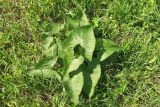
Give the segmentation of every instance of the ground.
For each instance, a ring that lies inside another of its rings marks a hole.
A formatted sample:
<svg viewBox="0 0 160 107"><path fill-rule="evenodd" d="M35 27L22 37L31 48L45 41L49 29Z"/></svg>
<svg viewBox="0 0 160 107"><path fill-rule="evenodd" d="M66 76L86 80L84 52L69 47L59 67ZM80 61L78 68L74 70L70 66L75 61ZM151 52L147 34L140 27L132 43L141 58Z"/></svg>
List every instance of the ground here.
<svg viewBox="0 0 160 107"><path fill-rule="evenodd" d="M96 88L94 96L90 99L86 98L82 92L78 106L83 107L87 106L111 107L121 106L124 107L134 107L138 106L143 107L158 107L160 104L160 41L160 0L85 0L77 0L82 7L86 9L86 13L91 22L96 23L97 27L94 30L96 37L102 37L111 40L124 48L123 52L119 53L116 60L103 66L102 76L97 87ZM74 0L26 0L0 0L0 76L0 106L7 106L11 107L16 106L32 106L30 107L42 106L69 107L73 105L67 97L65 97L61 84L55 80L36 78L32 78L26 73L29 66L39 61L42 57L42 49L40 37L44 29L44 27L47 23L56 22L64 23L69 12L74 12L77 8L73 2Z"/></svg>

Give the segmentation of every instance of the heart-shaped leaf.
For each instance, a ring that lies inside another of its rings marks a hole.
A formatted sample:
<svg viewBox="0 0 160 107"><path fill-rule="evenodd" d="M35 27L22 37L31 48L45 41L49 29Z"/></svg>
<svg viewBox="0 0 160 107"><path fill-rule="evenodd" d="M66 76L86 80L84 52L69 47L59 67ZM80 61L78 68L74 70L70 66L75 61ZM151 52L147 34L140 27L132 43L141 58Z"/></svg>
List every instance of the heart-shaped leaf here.
<svg viewBox="0 0 160 107"><path fill-rule="evenodd" d="M92 60L93 50L94 52L96 42L92 26L83 26L81 27L71 34L72 39L72 43L75 43L76 42L80 44L80 46L84 48L85 50L85 57L89 60L91 61Z"/></svg>
<svg viewBox="0 0 160 107"><path fill-rule="evenodd" d="M72 49L77 45L79 44L83 49L84 47L85 53L85 57L89 60L91 61L94 49L95 49L95 46L96 42L92 26L88 26L90 25L86 26L82 26L78 28L71 33L71 37L70 35L66 40L63 41L63 49L66 50L69 48L73 48Z"/></svg>

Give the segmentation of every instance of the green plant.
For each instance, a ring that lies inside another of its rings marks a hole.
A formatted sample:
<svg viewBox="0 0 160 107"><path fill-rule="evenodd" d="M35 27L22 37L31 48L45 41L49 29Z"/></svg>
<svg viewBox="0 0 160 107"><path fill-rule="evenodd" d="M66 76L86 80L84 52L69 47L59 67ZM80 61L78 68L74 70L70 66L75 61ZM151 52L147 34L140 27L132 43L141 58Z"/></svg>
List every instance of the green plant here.
<svg viewBox="0 0 160 107"><path fill-rule="evenodd" d="M64 91L70 96L72 101L76 104L78 103L79 96L82 90L89 95L89 98L91 98L94 92L95 87L101 75L101 69L100 62L104 60L114 53L116 51L122 50L120 49L122 48L118 46L109 40L104 39L100 38L95 38L93 28L94 25L89 23L89 21L86 15L83 10L79 8L78 12L71 17L66 23L67 24L56 24L54 23L47 25L46 29L42 37L43 49L44 47L43 51L45 58L38 63L35 67L30 70L30 75L36 75L48 78L55 78L59 80L62 84L64 88ZM65 33L65 38L63 35L62 29ZM57 34L62 36L56 36Z"/></svg>

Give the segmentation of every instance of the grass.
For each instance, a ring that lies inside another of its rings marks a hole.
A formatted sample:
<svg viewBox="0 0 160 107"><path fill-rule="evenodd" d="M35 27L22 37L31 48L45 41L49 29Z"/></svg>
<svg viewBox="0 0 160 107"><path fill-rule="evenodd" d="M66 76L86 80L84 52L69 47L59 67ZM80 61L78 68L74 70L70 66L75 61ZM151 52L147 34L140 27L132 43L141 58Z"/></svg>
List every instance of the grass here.
<svg viewBox="0 0 160 107"><path fill-rule="evenodd" d="M110 39L125 48L124 51L118 55L118 59L111 63L104 65L102 73L103 75L97 87L93 98L89 100L83 95L82 95L78 106L89 106L112 107L118 106L131 107L141 106L148 107L158 107L160 104L160 52L160 0L86 0L86 1L78 0L81 6L86 8L86 13L91 21L98 23L98 27L95 28L95 34L104 38ZM68 97L67 99L62 91L62 87L57 81L38 78L31 78L26 73L29 66L39 61L42 57L42 50L40 37L46 24L52 22L64 22L68 18L67 13L70 11L75 11L76 7L72 2L55 0L31 0L27 1L21 0L16 1L2 0L0 2L0 80L0 106L10 106L8 107L17 106L32 106L30 107L42 106L68 107L73 106Z"/></svg>

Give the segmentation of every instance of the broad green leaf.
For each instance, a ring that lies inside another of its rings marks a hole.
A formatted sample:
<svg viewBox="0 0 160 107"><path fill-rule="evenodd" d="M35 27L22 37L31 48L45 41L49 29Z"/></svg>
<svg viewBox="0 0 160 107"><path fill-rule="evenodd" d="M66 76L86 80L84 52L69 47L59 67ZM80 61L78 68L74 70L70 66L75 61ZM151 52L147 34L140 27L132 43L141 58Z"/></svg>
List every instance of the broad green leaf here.
<svg viewBox="0 0 160 107"><path fill-rule="evenodd" d="M77 70L79 67L84 61L84 60L83 56L79 56L78 58L73 59L73 60L70 64L68 68L66 73L68 73L66 75L73 71Z"/></svg>
<svg viewBox="0 0 160 107"><path fill-rule="evenodd" d="M103 61L104 60L114 53L114 52L122 50L122 48L111 41L110 40L102 39L97 39L96 44L96 50L100 51L103 53L98 57L100 57L100 61Z"/></svg>
<svg viewBox="0 0 160 107"><path fill-rule="evenodd" d="M75 73L72 78L71 78L68 80L63 82L64 89L66 93L70 96L72 101L76 104L78 103L80 93L81 93L83 85L83 80L84 82L83 76L83 72L82 74L83 69L81 68L78 69L78 70L73 73Z"/></svg>
<svg viewBox="0 0 160 107"><path fill-rule="evenodd" d="M71 33L71 37L70 35L65 41L64 39L63 44L62 46L64 50L67 50L68 48L72 48L72 49L77 45L79 44L83 49L84 47L85 53L85 57L89 60L91 61L94 49L95 49L95 44L96 42L92 26L88 26L90 25L86 26L82 26L78 28Z"/></svg>
<svg viewBox="0 0 160 107"><path fill-rule="evenodd" d="M69 35L75 30L73 29L66 31L65 36L67 37L71 36Z"/></svg>
<svg viewBox="0 0 160 107"><path fill-rule="evenodd" d="M55 23L51 23L47 25L45 31L46 32L50 32L52 34L56 34L60 32L60 30L63 30L64 28L64 24Z"/></svg>
<svg viewBox="0 0 160 107"><path fill-rule="evenodd" d="M63 73L65 76L66 72L66 71L70 65L73 59L75 58L74 53L75 55L74 51L74 47L77 47L75 46L80 45L85 50L84 54L87 59L90 60L92 59L93 52L95 48L95 39L92 27L90 26L83 26L77 29L73 32L72 32L71 36L68 37L68 38L63 41L58 43L58 56L62 58L63 60L64 67L64 71Z"/></svg>
<svg viewBox="0 0 160 107"><path fill-rule="evenodd" d="M90 62L89 62L88 66L86 70L86 71L83 72L84 78L84 85L83 87L84 91L89 95L90 99L94 93L94 90L96 86L101 75L101 68L98 60L96 59L94 59Z"/></svg>
<svg viewBox="0 0 160 107"><path fill-rule="evenodd" d="M61 81L61 76L58 72L51 69L45 68L41 68L39 69L34 69L29 72L29 75L34 76L39 76L44 78L48 78L57 79L60 81Z"/></svg>
<svg viewBox="0 0 160 107"><path fill-rule="evenodd" d="M89 60L91 61L92 60L93 50L94 52L96 42L92 26L83 26L81 27L71 34L72 39L72 43L75 43L76 42L80 44L80 46L84 48L85 52L85 57Z"/></svg>
<svg viewBox="0 0 160 107"><path fill-rule="evenodd" d="M45 37L47 38L43 38L42 43L43 47L45 50L49 48L51 45L52 44L54 43L54 38L52 37Z"/></svg>
<svg viewBox="0 0 160 107"><path fill-rule="evenodd" d="M35 67L36 69L45 68L54 68L52 67L56 64L57 60L57 57L49 57L47 58L42 60L37 63Z"/></svg>
<svg viewBox="0 0 160 107"><path fill-rule="evenodd" d="M48 47L48 49L44 49L43 52L43 54L47 57L56 57L58 54L58 49L57 44L53 44L55 45L50 45L52 46Z"/></svg>
<svg viewBox="0 0 160 107"><path fill-rule="evenodd" d="M67 69L70 64L74 58L74 51L73 47L65 47L64 42L59 40L57 41L58 51L58 57L61 58L62 58L63 62L64 69L63 72L64 70L63 75L65 75Z"/></svg>
<svg viewBox="0 0 160 107"><path fill-rule="evenodd" d="M89 25L90 24L84 10L83 11L80 7L78 11L69 21L69 24L75 28L86 25Z"/></svg>
<svg viewBox="0 0 160 107"><path fill-rule="evenodd" d="M85 10L84 10L79 6L78 5L79 9L77 12L77 13L74 14L72 18L68 21L72 28L70 30L66 31L65 35L68 37L74 30L74 28L80 28L78 27L83 26L90 25L89 21L86 14L85 15Z"/></svg>
<svg viewBox="0 0 160 107"><path fill-rule="evenodd" d="M58 47L56 43L56 40L52 37L48 37L44 38L44 40L42 42L43 50L43 54L47 57L53 57L57 56L58 52Z"/></svg>
<svg viewBox="0 0 160 107"><path fill-rule="evenodd" d="M70 47L70 48L63 49L59 51L59 57L63 59L64 70L63 75L65 75L67 69L70 64L74 58L74 52L73 48Z"/></svg>
<svg viewBox="0 0 160 107"><path fill-rule="evenodd" d="M64 24L52 23L50 25L49 23L46 27L45 32L43 32L43 35L41 37L42 43L43 41L43 46L45 49L49 47L54 40L54 37L53 39L52 34L56 34L60 32L60 30L64 29Z"/></svg>

